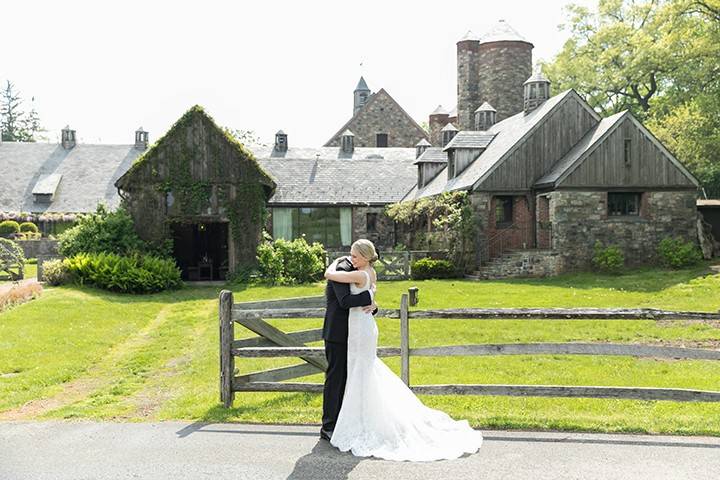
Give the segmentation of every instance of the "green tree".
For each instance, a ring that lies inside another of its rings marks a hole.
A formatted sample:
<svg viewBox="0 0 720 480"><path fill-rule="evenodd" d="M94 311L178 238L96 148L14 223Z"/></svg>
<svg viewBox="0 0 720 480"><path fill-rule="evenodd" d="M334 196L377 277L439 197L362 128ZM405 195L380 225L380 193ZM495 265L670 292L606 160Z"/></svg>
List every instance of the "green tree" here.
<svg viewBox="0 0 720 480"><path fill-rule="evenodd" d="M45 131L41 125L38 114L34 106L34 96L32 99L33 105L29 112L25 112L22 108L23 101L19 92L15 90L15 85L7 79L4 89L0 90L0 132L3 141L33 142L44 137L40 135Z"/></svg>

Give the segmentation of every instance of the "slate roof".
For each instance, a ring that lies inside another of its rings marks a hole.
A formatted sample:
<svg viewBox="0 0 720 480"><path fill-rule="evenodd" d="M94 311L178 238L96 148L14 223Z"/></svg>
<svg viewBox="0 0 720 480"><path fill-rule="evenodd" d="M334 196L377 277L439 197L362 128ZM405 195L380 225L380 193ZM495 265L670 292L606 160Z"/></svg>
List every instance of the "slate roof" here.
<svg viewBox="0 0 720 480"><path fill-rule="evenodd" d="M532 44L521 35L504 20L499 20L492 28L480 37L480 43L487 43L503 41L518 41Z"/></svg>
<svg viewBox="0 0 720 480"><path fill-rule="evenodd" d="M398 202L415 185L417 178L417 168L414 164L415 158L415 148L355 148L351 154L345 154L337 147L305 148L289 148L287 152L275 152L271 146L252 149L261 167L275 180L277 187L274 194L269 201L269 205L377 205Z"/></svg>
<svg viewBox="0 0 720 480"><path fill-rule="evenodd" d="M0 211L17 212L64 212L71 213L94 212L98 203L102 200L111 210L119 206L120 198L117 193L114 183L130 166L142 152L131 145L113 145L79 144L67 151L59 144L12 142L1 142L0 147ZM61 175L53 200L50 204L35 203L33 193L34 188L46 189L45 182L52 182L54 177L47 178L51 175Z"/></svg>
<svg viewBox="0 0 720 480"><path fill-rule="evenodd" d="M423 163L447 163L447 153L445 153L441 147L429 147L418 157L414 164Z"/></svg>
<svg viewBox="0 0 720 480"><path fill-rule="evenodd" d="M368 90L370 90L363 76L361 76L359 81L355 89L355 91L362 90L370 91Z"/></svg>
<svg viewBox="0 0 720 480"><path fill-rule="evenodd" d="M406 196L405 200L435 195L444 191L465 190L476 188L504 159L507 155L513 151L515 146L520 144L522 139L531 133L541 122L546 116L565 100L573 98L580 102L596 119L601 119L574 90L570 89L552 97L529 113L520 112L515 115L493 125L486 133L495 134L495 136L478 158L469 165L456 177L448 181L445 168L433 180L420 191L414 189Z"/></svg>
<svg viewBox="0 0 720 480"><path fill-rule="evenodd" d="M622 122L626 115L627 111L623 111L603 119L582 138L565 156L554 165L551 170L535 182L535 186L549 186L554 185L563 174L570 169L586 155L590 153L610 132L615 126Z"/></svg>
<svg viewBox="0 0 720 480"><path fill-rule="evenodd" d="M486 148L497 134L486 131L459 131L453 138L443 149L445 151L458 148Z"/></svg>

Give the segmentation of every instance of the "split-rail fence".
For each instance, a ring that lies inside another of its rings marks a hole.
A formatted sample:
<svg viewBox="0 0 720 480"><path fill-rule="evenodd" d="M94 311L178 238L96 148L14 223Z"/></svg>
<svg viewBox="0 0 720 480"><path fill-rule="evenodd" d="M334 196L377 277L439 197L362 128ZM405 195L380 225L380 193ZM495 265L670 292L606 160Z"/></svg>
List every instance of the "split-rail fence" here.
<svg viewBox="0 0 720 480"><path fill-rule="evenodd" d="M399 310L381 310L377 316L400 319L401 339L399 347L377 347L378 357L401 356L401 378L415 392L421 394L447 394L544 397L572 397L713 402L720 402L720 391L666 388L595 386L469 384L410 385L410 356L551 355L603 355L704 360L720 360L720 350L650 345L601 343L531 343L458 345L410 348L410 320L433 319L473 319L478 321L498 319L545 320L720 320L720 313L666 311L654 309L535 309L531 308L491 309L472 308L437 310L409 310L409 294L402 294ZM307 347L307 343L321 340L322 328L287 333L264 321L275 318L324 318L324 297L312 297L234 304L232 292L223 289L219 299L220 343L220 398L225 407L231 407L236 392L260 391L273 392L322 392L323 385L319 383L302 383L285 381L326 371L324 347ZM302 362L295 365L239 375L235 374L235 357L298 357ZM259 336L235 340L234 328L236 322ZM417 289L411 289L410 298L417 301Z"/></svg>

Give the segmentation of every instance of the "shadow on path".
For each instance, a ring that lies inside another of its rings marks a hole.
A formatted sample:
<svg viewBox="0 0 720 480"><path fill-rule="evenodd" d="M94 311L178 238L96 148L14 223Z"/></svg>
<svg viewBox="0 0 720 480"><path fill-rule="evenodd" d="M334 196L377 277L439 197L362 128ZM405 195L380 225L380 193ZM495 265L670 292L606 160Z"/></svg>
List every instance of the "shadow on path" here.
<svg viewBox="0 0 720 480"><path fill-rule="evenodd" d="M293 470L287 478L287 480L320 480L325 479L340 480L347 479L351 471L362 461L367 459L354 456L349 453L342 453L332 446L326 440L318 440L310 453L298 459Z"/></svg>

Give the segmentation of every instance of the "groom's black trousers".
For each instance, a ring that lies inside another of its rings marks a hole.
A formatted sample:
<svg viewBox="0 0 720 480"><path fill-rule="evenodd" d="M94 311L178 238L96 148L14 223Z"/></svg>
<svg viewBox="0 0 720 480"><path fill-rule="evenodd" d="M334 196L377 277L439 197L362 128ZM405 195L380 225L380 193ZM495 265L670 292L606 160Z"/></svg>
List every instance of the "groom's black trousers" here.
<svg viewBox="0 0 720 480"><path fill-rule="evenodd" d="M323 405L323 415L322 419L323 429L327 431L333 431L336 423L343 399L347 376L347 353L348 347L347 343L332 342L325 340L325 350L328 367L325 379Z"/></svg>

